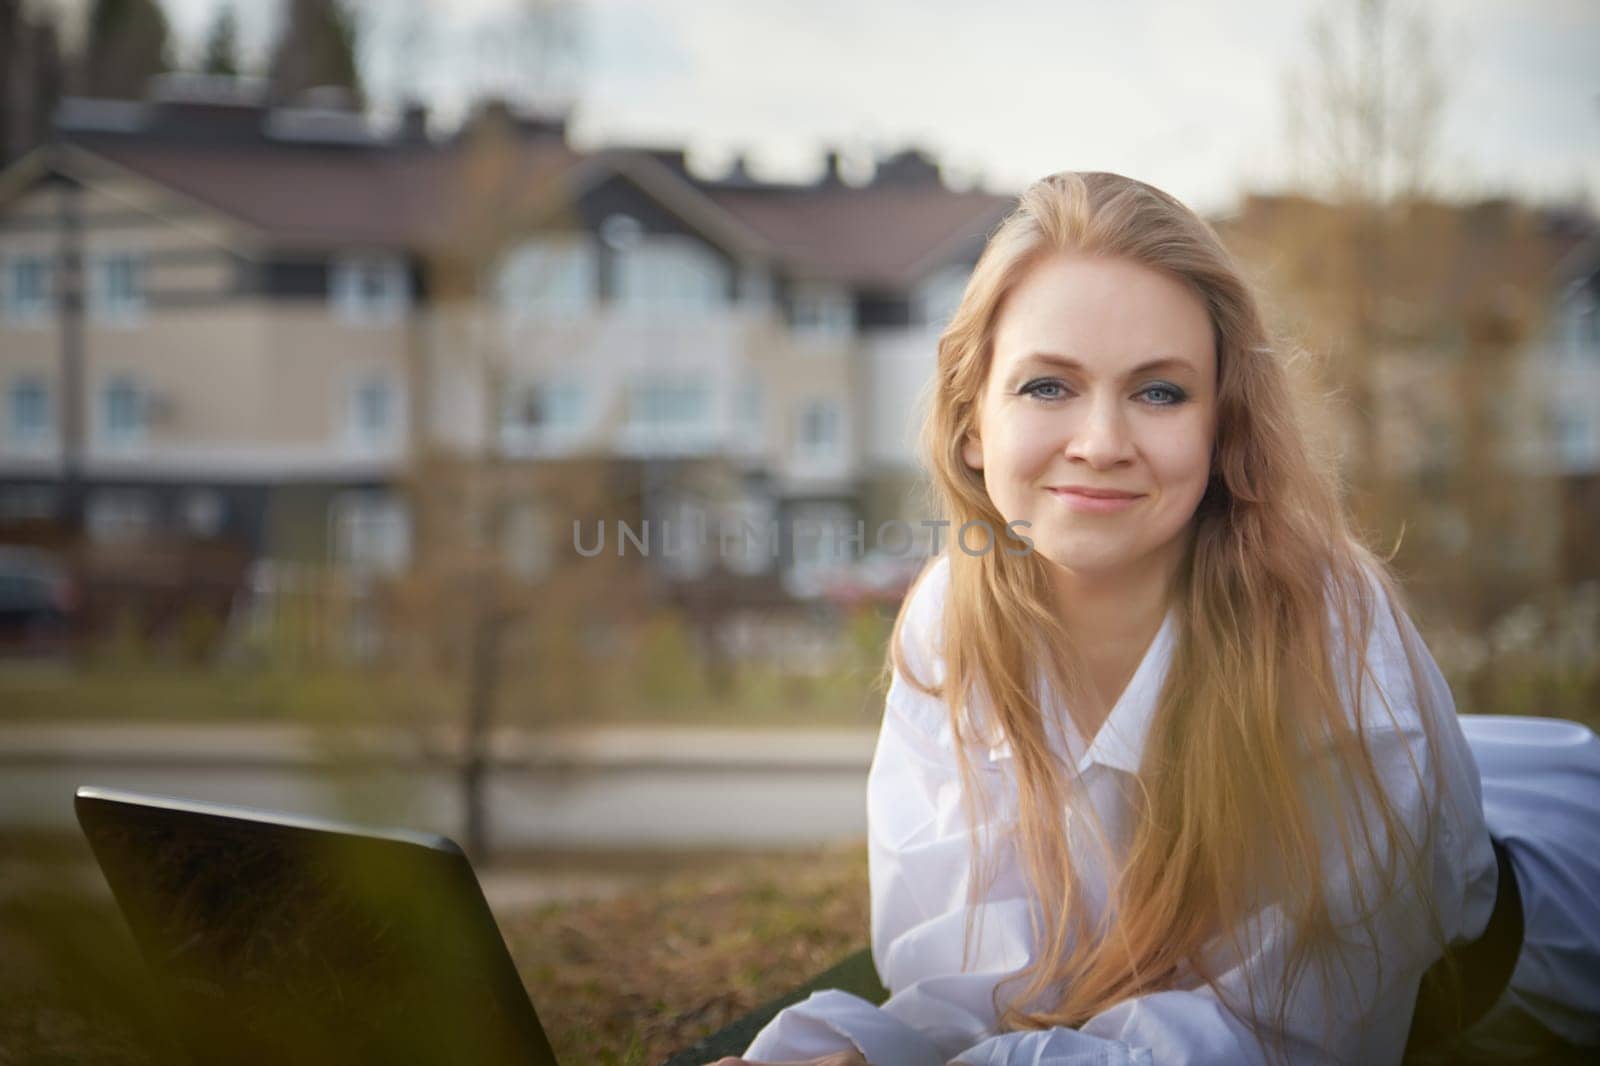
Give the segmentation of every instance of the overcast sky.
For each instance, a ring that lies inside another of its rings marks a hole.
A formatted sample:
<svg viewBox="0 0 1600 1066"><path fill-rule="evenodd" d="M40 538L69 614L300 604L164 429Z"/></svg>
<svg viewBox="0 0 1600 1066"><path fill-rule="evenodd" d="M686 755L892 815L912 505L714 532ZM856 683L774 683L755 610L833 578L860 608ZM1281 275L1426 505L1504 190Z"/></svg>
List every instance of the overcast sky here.
<svg viewBox="0 0 1600 1066"><path fill-rule="evenodd" d="M1308 65L1310 20L1329 0L1244 0L1105 3L1100 0L806 0L585 0L579 18L582 58L572 129L581 145L620 141L685 146L696 169L715 173L740 151L764 177L803 178L816 173L823 147L832 143L859 155L915 144L931 150L954 172L1009 191L1055 169L1113 169L1156 183L1203 210L1223 209L1245 188L1272 188L1288 173L1283 88L1291 68ZM1431 13L1449 85L1439 169L1446 191L1485 194L1508 190L1540 200L1572 200L1579 189L1600 209L1600 0L1413 0ZM444 27L404 61L429 73L426 90L444 117L458 110L475 83L511 76L504 56L486 49L484 26L504 26L519 0L365 0L383 19L412 2L442 13ZM194 55L219 0L164 0L187 59ZM259 55L272 31L274 3L235 0L250 50ZM392 78L395 49L386 47L376 59L389 62L379 81Z"/></svg>

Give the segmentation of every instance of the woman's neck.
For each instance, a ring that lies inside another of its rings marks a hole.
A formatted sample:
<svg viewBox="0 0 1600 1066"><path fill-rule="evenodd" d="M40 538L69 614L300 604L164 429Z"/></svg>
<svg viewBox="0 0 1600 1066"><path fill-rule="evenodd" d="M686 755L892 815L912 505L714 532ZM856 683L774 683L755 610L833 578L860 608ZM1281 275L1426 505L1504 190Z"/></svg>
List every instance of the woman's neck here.
<svg viewBox="0 0 1600 1066"><path fill-rule="evenodd" d="M1176 560L1147 560L1113 574L1085 574L1057 566L1052 567L1059 616L1068 635L1078 647L1086 652L1102 643L1124 644L1143 635L1146 642L1159 627L1169 608L1176 570Z"/></svg>
<svg viewBox="0 0 1600 1066"><path fill-rule="evenodd" d="M1058 610L1068 638L1083 660L1102 702L1094 717L1096 721L1109 713L1161 627L1170 606L1176 563L1147 561L1118 574L1085 574L1057 566L1053 570Z"/></svg>

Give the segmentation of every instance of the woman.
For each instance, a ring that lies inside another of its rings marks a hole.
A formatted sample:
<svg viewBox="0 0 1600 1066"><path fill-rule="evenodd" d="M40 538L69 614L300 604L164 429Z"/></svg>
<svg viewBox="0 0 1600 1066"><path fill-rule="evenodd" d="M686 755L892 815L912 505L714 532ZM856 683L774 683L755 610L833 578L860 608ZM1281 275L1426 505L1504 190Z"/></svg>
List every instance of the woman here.
<svg viewBox="0 0 1600 1066"><path fill-rule="evenodd" d="M931 564L906 600L891 643L892 680L868 789L873 958L891 997L881 1008L839 991L822 992L780 1014L755 1038L744 1061L897 1064L1399 1062L1411 1036L1421 977L1451 947L1511 934L1500 960L1433 969L1428 986L1490 995L1496 1018L1516 1017L1580 1043L1600 1041L1600 830L1586 824L1600 805L1600 742L1585 728L1541 719L1458 721L1448 688L1406 614L1394 578L1351 532L1333 477L1313 459L1292 408L1289 380L1248 287L1210 227L1166 193L1114 174L1065 172L1036 183L990 240L941 344L923 443L952 529L978 522L1002 534L980 551L980 525Z"/></svg>

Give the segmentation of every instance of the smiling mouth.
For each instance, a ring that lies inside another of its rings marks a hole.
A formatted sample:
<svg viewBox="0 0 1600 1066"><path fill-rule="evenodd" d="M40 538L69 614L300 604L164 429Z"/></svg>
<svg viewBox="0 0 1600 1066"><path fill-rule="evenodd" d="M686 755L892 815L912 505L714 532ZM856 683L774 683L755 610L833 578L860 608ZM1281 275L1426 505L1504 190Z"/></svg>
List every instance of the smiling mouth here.
<svg viewBox="0 0 1600 1066"><path fill-rule="evenodd" d="M1140 498L1141 494L1116 490L1071 486L1063 487L1048 487L1047 491L1057 495L1069 495L1092 499L1115 500L1130 500Z"/></svg>
<svg viewBox="0 0 1600 1066"><path fill-rule="evenodd" d="M1145 497L1141 495L1093 490L1050 488L1049 492L1063 503L1068 510L1083 515L1112 515L1126 510Z"/></svg>

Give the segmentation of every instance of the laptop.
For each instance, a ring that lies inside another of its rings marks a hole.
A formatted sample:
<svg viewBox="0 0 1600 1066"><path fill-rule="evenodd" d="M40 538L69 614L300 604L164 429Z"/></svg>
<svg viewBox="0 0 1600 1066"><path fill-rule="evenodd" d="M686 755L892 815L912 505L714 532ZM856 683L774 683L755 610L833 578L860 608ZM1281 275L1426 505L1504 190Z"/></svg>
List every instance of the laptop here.
<svg viewBox="0 0 1600 1066"><path fill-rule="evenodd" d="M464 852L446 837L416 832L366 828L292 815L87 786L76 790L76 816L151 973L154 990L178 1041L197 1063L241 1065L394 1063L556 1066L556 1059Z"/></svg>

